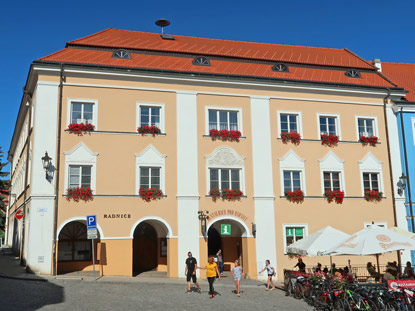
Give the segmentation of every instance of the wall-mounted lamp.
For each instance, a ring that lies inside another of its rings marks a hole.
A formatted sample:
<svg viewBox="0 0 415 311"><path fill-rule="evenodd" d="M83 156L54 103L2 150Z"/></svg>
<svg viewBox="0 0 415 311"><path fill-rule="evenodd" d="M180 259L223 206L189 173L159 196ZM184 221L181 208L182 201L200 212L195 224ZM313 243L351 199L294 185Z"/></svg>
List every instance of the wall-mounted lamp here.
<svg viewBox="0 0 415 311"><path fill-rule="evenodd" d="M251 229L252 232L252 236L253 235L255 239L256 235L256 224L255 223L251 223L252 227L252 231Z"/></svg>
<svg viewBox="0 0 415 311"><path fill-rule="evenodd" d="M402 174L399 178L399 181L398 190L397 190L399 195L402 195L406 188L407 176L403 175L405 174L403 172Z"/></svg>
<svg viewBox="0 0 415 311"><path fill-rule="evenodd" d="M201 222L201 231L204 237L208 236L207 235L207 221L209 218L209 216L207 214L210 212L206 210L204 211L198 211L198 218Z"/></svg>
<svg viewBox="0 0 415 311"><path fill-rule="evenodd" d="M51 162L52 158L49 157L47 152L45 152L45 156L43 158L42 156L42 161L43 167L45 171L46 175L46 179L49 179L49 168L50 170Z"/></svg>

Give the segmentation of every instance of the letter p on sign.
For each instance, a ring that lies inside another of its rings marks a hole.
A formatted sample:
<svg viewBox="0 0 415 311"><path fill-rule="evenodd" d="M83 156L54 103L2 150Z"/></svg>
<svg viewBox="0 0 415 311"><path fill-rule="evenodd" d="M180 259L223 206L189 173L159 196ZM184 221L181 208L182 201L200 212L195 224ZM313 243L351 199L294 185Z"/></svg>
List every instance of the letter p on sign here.
<svg viewBox="0 0 415 311"><path fill-rule="evenodd" d="M87 216L87 229L96 229L97 225L96 220L96 215L90 215L92 216Z"/></svg>

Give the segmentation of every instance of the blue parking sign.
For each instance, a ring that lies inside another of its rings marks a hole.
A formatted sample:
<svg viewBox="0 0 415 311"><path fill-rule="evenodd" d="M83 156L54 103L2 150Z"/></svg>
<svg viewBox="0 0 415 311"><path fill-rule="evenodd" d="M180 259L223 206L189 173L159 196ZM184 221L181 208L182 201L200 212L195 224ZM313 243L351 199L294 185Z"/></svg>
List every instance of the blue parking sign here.
<svg viewBox="0 0 415 311"><path fill-rule="evenodd" d="M96 229L97 227L96 219L96 215L90 215L92 216L87 216L87 229Z"/></svg>

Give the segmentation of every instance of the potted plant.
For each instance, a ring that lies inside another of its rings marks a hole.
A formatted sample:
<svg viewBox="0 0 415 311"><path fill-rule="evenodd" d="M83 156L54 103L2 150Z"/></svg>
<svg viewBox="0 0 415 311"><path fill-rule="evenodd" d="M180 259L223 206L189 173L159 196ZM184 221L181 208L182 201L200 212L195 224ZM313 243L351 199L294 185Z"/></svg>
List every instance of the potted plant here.
<svg viewBox="0 0 415 311"><path fill-rule="evenodd" d="M287 191L286 190L285 195L288 201L295 203L302 203L304 200L304 194L302 190L298 189L297 189L293 191Z"/></svg>
<svg viewBox="0 0 415 311"><path fill-rule="evenodd" d="M343 202L344 196L344 192L339 190L326 190L324 194L325 198L327 199L328 203L330 203L334 201L338 204L342 204Z"/></svg>
<svg viewBox="0 0 415 311"><path fill-rule="evenodd" d="M300 144L301 136L299 133L293 132L287 133L289 132L284 132L280 134L281 138L283 143L288 143L288 141L292 141L290 142L296 145Z"/></svg>
<svg viewBox="0 0 415 311"><path fill-rule="evenodd" d="M139 194L142 199L147 202L151 202L149 201L154 200L160 199L163 197L163 193L162 190L155 188L140 188L139 190Z"/></svg>
<svg viewBox="0 0 415 311"><path fill-rule="evenodd" d="M330 134L321 134L321 144L324 145L332 147L330 146L337 146L339 140L338 136Z"/></svg>
<svg viewBox="0 0 415 311"><path fill-rule="evenodd" d="M74 133L80 135L82 135L83 132L89 132L94 131L95 126L89 123L79 123L81 124L76 123L72 123L68 125L67 131L70 133Z"/></svg>
<svg viewBox="0 0 415 311"><path fill-rule="evenodd" d="M209 191L209 195L213 198L212 199L215 203L217 199L220 198L221 194L221 191L219 189L213 188Z"/></svg>
<svg viewBox="0 0 415 311"><path fill-rule="evenodd" d="M366 201L373 202L380 202L382 199L383 193L375 190L365 190L364 194L364 198Z"/></svg>
<svg viewBox="0 0 415 311"><path fill-rule="evenodd" d="M222 198L229 201L240 200L240 199L243 194L243 193L241 190L237 189L222 189L221 194Z"/></svg>
<svg viewBox="0 0 415 311"><path fill-rule="evenodd" d="M360 136L359 141L364 146L368 145L376 147L375 146L379 143L378 141L378 137L374 136L366 137L368 136Z"/></svg>
<svg viewBox="0 0 415 311"><path fill-rule="evenodd" d="M211 129L209 132L209 136L213 139L212 140L220 139L223 141L234 141L239 142L239 138L241 137L241 132L236 130L229 130L225 129L219 130L215 129Z"/></svg>
<svg viewBox="0 0 415 311"><path fill-rule="evenodd" d="M146 126L138 127L137 130L142 136L146 134L150 134L154 137L156 135L161 133L161 131L158 127L154 126L150 126L144 125Z"/></svg>
<svg viewBox="0 0 415 311"><path fill-rule="evenodd" d="M68 201L73 200L76 202L78 202L81 200L86 202L92 200L93 200L93 196L92 191L90 187L76 187L72 188L68 188L66 198Z"/></svg>

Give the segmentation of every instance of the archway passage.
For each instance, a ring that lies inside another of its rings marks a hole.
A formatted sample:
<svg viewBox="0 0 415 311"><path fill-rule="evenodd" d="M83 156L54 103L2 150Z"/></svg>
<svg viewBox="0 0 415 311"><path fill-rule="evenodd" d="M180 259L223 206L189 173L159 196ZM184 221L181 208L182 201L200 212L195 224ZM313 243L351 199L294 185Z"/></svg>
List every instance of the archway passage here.
<svg viewBox="0 0 415 311"><path fill-rule="evenodd" d="M241 224L234 220L230 219L223 219L215 222L211 225L208 231L208 255L215 255L219 249L222 249L222 253L224 265L224 271L229 271L232 269L234 261L238 259L241 263L243 259L242 236L246 236L245 230Z"/></svg>
<svg viewBox="0 0 415 311"><path fill-rule="evenodd" d="M135 229L133 239L133 275L137 275L143 272L152 270L166 272L167 270L167 230L163 224L155 220L147 220L140 223Z"/></svg>
<svg viewBox="0 0 415 311"><path fill-rule="evenodd" d="M87 232L86 221L72 221L65 225L59 233L58 250L58 274L86 270L92 270L92 241L87 238ZM94 247L95 255L97 252L97 245L100 241L98 236L98 239L94 240ZM97 265L100 262L96 260Z"/></svg>

